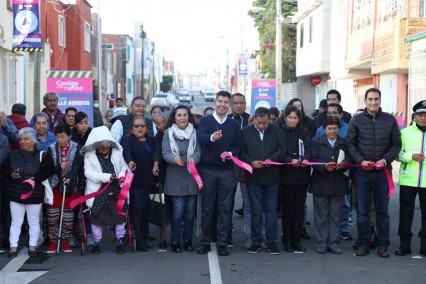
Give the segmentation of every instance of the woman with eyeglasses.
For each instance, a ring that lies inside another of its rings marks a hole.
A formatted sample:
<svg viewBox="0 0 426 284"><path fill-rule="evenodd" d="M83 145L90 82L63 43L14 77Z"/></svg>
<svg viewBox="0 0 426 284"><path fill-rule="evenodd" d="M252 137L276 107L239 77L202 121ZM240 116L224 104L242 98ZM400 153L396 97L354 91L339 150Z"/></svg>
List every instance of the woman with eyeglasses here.
<svg viewBox="0 0 426 284"><path fill-rule="evenodd" d="M136 236L136 249L140 251L148 251L148 246L146 239L146 225L148 222L148 211L150 198L149 195L153 191L154 177L152 170L154 163L154 158L155 142L153 137L148 135L147 120L142 116L134 116L131 131L129 135L123 137L121 144L123 148L123 156L129 168L133 171L134 175L133 181L130 190L130 216Z"/></svg>
<svg viewBox="0 0 426 284"><path fill-rule="evenodd" d="M323 254L329 251L335 254L339 254L342 252L340 248L340 232L342 212L344 201L344 196L349 193L349 178L344 174L345 169L341 164L340 158L345 159L346 144L345 139L337 135L340 128L340 121L338 117L334 116L327 116L323 124L325 134L314 138L312 141L312 161L326 164L322 165L317 165L313 167L309 192L313 194L314 220L314 228L316 240L316 253Z"/></svg>
<svg viewBox="0 0 426 284"><path fill-rule="evenodd" d="M164 192L169 195L172 201L172 216L171 221L172 225L171 250L176 253L181 253L181 241L183 238L183 249L186 251L194 251L192 242L193 228L198 191L197 185L189 170L187 170L187 165L191 163L196 164L200 161L200 147L198 143L195 127L195 121L189 109L185 106L179 104L171 113L164 136L162 144L162 149L163 157L167 164L166 177L164 187Z"/></svg>

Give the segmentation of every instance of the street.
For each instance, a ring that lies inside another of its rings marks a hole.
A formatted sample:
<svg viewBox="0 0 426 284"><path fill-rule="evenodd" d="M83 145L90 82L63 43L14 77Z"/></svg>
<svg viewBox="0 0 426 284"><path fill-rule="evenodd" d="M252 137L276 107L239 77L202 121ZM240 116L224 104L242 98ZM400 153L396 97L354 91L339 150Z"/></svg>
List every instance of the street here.
<svg viewBox="0 0 426 284"><path fill-rule="evenodd" d="M418 257L419 240L416 236L420 225L420 212L417 204L413 226L413 256L395 257L394 252L400 243L397 234L399 204L398 199L399 187L390 201L391 231L391 257L387 259L379 258L373 249L367 257L356 257L352 248L353 241L342 241L341 246L343 252L340 256L329 253L321 255L314 252L314 240L302 241L307 250L304 254L288 253L281 251L280 255L271 255L264 250L252 255L247 254L244 244L245 237L243 233L243 218L234 214L233 222L234 226L233 240L235 247L229 249L230 255L226 257L217 256L214 248L208 255L198 255L194 252L171 253L169 246L166 252L158 249L159 230L151 224L151 230L158 240L150 243L155 247L148 252L133 252L129 246L123 256L115 254L114 238L111 231L104 230L104 235L101 255L91 255L90 250L82 257L76 248L72 253L47 256L41 252L36 258L28 258L26 247L22 249L18 258L11 261L7 256L0 257L0 283L27 283L33 279L32 283L111 283L119 281L123 283L272 283L415 283L423 283L426 276L425 258ZM308 194L308 220L312 222L312 197ZM242 199L237 191L235 208L240 208ZM356 237L356 226L350 226L351 234ZM312 237L313 231L313 224L306 227ZM198 245L200 239L194 238L194 245ZM170 228L167 228L167 235L170 236ZM278 245L281 250L283 245L278 241ZM279 225L279 235L281 231L281 225Z"/></svg>

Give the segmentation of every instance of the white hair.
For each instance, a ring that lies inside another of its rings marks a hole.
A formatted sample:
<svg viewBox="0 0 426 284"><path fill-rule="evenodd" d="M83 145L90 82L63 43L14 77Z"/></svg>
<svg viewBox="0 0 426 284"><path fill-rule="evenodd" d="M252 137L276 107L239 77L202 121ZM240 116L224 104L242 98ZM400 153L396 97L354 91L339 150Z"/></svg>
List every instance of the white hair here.
<svg viewBox="0 0 426 284"><path fill-rule="evenodd" d="M37 138L37 133L35 129L30 127L26 127L19 130L19 139L23 133L29 136L33 141L36 146L38 145Z"/></svg>

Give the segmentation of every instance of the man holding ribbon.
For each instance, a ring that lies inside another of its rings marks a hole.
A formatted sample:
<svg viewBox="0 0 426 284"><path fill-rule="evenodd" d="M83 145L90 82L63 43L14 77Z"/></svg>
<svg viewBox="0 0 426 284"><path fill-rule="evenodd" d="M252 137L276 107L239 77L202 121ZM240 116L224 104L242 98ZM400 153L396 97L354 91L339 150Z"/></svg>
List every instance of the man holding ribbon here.
<svg viewBox="0 0 426 284"><path fill-rule="evenodd" d="M221 91L216 94L215 103L215 112L210 116L205 116L200 120L198 133L197 137L201 147L200 173L204 183L204 187L202 191L202 227L203 237L200 246L197 251L198 254L205 254L211 250L210 246L212 238L212 230L213 214L215 203L218 205L218 213L219 255L224 256L228 256L227 244L227 240L229 232L229 227L231 223L233 191L235 184L233 162L224 156L238 156L240 149L239 143L240 137L240 127L236 121L227 117L230 105L231 94L225 91Z"/></svg>
<svg viewBox="0 0 426 284"><path fill-rule="evenodd" d="M277 206L280 175L279 167L268 165L268 161L280 162L284 159L285 153L285 144L283 134L279 127L275 124L269 122L270 117L268 108L260 107L256 109L254 116L254 123L241 131L241 159L247 163L251 164L253 168L253 175L246 173L247 192L250 201L251 211L251 238L252 244L247 253L254 254L261 249L263 221L263 213L265 217L265 227L266 243L268 251L273 255L279 254L279 250L276 245L278 228L277 219Z"/></svg>
<svg viewBox="0 0 426 284"><path fill-rule="evenodd" d="M371 88L366 91L364 100L366 107L363 113L358 114L351 120L347 135L347 147L349 155L359 167L355 168L353 176L356 189L357 199L357 217L358 237L359 247L356 252L356 256L366 256L369 252L369 243L371 235L370 226L370 200L373 192L376 215L376 223L379 239L377 243L378 255L381 257L389 257L388 247L390 243L389 238L389 229L390 219L388 211L388 207L390 191L390 183L394 183L389 173L391 169L391 164L397 156L401 148L401 139L398 125L394 117L389 114L382 111L381 106L381 93L379 89L375 88Z"/></svg>

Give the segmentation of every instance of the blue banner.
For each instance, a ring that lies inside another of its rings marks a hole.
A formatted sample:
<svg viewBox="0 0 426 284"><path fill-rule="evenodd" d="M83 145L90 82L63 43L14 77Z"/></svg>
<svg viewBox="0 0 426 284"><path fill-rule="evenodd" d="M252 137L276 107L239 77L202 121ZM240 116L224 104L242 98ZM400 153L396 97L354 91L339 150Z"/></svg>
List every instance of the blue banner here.
<svg viewBox="0 0 426 284"><path fill-rule="evenodd" d="M13 39L12 48L14 51L41 52L43 45L41 35L41 26L39 14L39 0L13 0L13 19L14 23L13 28Z"/></svg>
<svg viewBox="0 0 426 284"><path fill-rule="evenodd" d="M271 107L275 107L276 101L276 80L252 80L252 89L251 98L250 113L254 113L258 107L265 107L269 109Z"/></svg>

